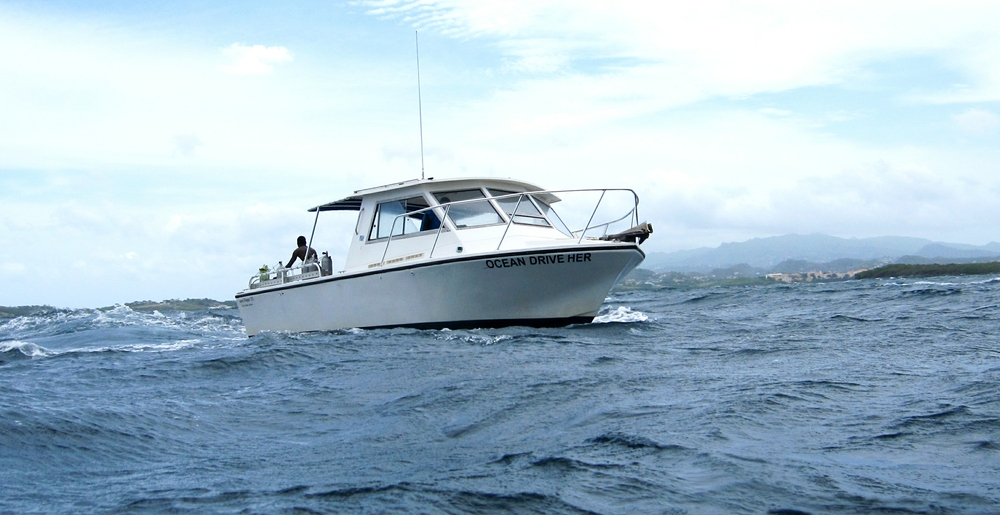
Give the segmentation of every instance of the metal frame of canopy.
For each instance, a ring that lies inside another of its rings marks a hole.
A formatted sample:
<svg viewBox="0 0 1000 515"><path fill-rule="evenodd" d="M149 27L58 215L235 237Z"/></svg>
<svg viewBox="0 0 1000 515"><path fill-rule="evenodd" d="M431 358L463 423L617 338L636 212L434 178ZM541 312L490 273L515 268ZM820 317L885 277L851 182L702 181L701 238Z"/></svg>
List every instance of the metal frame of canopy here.
<svg viewBox="0 0 1000 515"><path fill-rule="evenodd" d="M318 219L320 212L329 211L360 211L362 201L362 197L358 196L352 196L308 209L307 212L316 212L314 223L308 242L305 256L308 257L309 252L312 248L312 243L318 223Z"/></svg>

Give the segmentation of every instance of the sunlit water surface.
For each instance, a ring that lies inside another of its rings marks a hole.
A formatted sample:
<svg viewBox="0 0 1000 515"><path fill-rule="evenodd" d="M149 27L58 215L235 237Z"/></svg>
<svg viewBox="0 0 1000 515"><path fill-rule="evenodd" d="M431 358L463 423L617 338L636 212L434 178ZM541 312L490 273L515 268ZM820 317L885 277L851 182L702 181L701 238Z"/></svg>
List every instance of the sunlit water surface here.
<svg viewBox="0 0 1000 515"><path fill-rule="evenodd" d="M109 312L77 310L0 321L0 513L325 513L354 512L493 513L897 513L1000 513L1000 280L981 277L762 286L613 294L597 323L556 329L513 328L469 331L360 330L307 334L264 334L247 340L236 310L142 314L121 306Z"/></svg>

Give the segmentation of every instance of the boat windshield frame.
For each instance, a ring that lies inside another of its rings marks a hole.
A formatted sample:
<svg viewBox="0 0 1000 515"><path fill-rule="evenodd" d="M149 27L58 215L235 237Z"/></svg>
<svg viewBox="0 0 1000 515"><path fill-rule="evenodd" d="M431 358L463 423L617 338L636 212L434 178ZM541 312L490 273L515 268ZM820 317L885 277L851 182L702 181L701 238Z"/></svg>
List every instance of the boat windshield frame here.
<svg viewBox="0 0 1000 515"><path fill-rule="evenodd" d="M569 235L550 224L551 220L546 217L551 227L568 236L577 239L577 244L581 243L587 232L596 229L603 228L602 236L606 236L608 229L611 225L629 218L633 219L635 226L639 223L638 205L639 201L638 196L634 190L626 188L587 188L583 189L551 190L542 190L512 193L501 197L517 195L521 198L547 195L557 198L556 194L587 192L600 192L601 194L584 228L574 231L570 229L559 219L560 223L568 230ZM446 222L450 222L449 211L455 205L477 202L489 201L506 221L506 226L496 248L500 249L512 223L514 223L514 216L507 217L503 209L499 209L495 201L496 197L491 195L483 199L478 198L465 200L453 201L398 215L393 222L393 230L387 240L379 266L383 266L391 243L394 237L392 233L399 218L406 216L411 216L425 211L444 208L444 212L440 219ZM605 196L609 192L628 192L632 194L634 207L619 218L591 226L593 220L596 215ZM447 228L447 223L442 223L437 230L434 242L428 254L428 258L432 257L441 233ZM498 225L500 224L489 224L462 228L454 227L455 230L470 229ZM552 208L546 204L551 212L559 217ZM430 196L437 200L436 196L433 192Z"/></svg>

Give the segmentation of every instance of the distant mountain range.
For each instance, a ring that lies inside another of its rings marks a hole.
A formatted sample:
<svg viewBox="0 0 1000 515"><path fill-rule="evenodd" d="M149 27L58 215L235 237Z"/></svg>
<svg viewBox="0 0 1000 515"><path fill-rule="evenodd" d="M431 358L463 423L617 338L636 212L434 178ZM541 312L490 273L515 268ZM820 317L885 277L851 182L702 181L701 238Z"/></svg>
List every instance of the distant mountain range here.
<svg viewBox="0 0 1000 515"><path fill-rule="evenodd" d="M844 271L854 268L865 268L891 263L925 264L934 263L955 263L1000 260L1000 243L994 242L981 246L935 242L927 239L906 237L842 238L821 234L801 235L788 235L754 239L738 243L725 243L715 248L702 248L667 253L650 252L641 267L660 272L672 271L690 273L702 273L741 266L768 272L797 272L824 269L816 265L824 265L832 271Z"/></svg>

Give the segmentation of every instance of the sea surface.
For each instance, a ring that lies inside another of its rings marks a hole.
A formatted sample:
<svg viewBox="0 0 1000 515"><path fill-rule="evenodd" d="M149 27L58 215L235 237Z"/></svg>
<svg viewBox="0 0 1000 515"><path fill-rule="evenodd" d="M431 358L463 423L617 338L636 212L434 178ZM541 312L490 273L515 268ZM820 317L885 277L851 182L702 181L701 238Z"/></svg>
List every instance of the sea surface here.
<svg viewBox="0 0 1000 515"><path fill-rule="evenodd" d="M263 334L248 340L236 309L144 313L120 306L109 311L75 310L0 320L0 513L773 513L1000 513L1000 278L978 277L925 280L878 280L613 293L596 323L554 329L510 328L491 330L355 330L307 334Z"/></svg>

